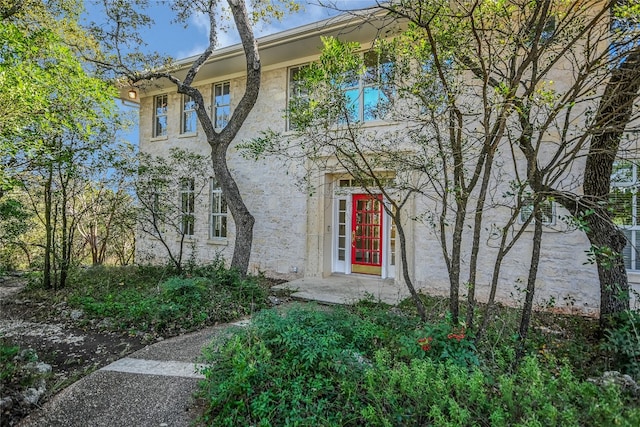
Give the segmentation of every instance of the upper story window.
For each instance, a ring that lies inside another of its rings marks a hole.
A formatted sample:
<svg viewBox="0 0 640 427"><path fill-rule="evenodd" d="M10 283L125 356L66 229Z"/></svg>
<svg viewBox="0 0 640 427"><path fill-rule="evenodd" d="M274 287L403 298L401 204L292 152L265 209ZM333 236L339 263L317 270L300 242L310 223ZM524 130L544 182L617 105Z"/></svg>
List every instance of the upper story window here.
<svg viewBox="0 0 640 427"><path fill-rule="evenodd" d="M182 106L181 129L181 134L195 133L197 126L197 117L195 109L195 101L191 97L187 95L182 95Z"/></svg>
<svg viewBox="0 0 640 427"><path fill-rule="evenodd" d="M211 178L210 183L210 227L209 238L212 239L227 238L227 220L228 210L225 198L222 193L222 190L215 179Z"/></svg>
<svg viewBox="0 0 640 427"><path fill-rule="evenodd" d="M363 67L345 72L338 76L330 77L332 88L338 91L329 96L329 109L319 109L319 115L327 115L326 119L342 124L349 122L365 122L384 119L387 115L391 99L394 64L389 57L376 51L368 51L363 54ZM301 119L303 123L310 118L305 113L306 107L310 106L310 98L316 95L309 91L310 85L304 83L305 65L290 68L288 72L288 107L290 116L287 126L289 130L295 129ZM318 93L319 100L324 97L326 93ZM327 105L323 99L321 105ZM291 121L296 120L296 125Z"/></svg>
<svg viewBox="0 0 640 427"><path fill-rule="evenodd" d="M195 210L195 182L194 178L182 178L180 181L181 212L182 216L181 221L181 231L183 235L190 236L194 236Z"/></svg>
<svg viewBox="0 0 640 427"><path fill-rule="evenodd" d="M638 219L638 187L640 183L638 179L638 165L631 161L627 160L621 160L614 163L611 179L610 204L609 208L611 213L613 222L620 227L627 238L628 242L622 253L626 268L630 270L640 270L640 257L638 251L638 246L640 243L640 223Z"/></svg>
<svg viewBox="0 0 640 427"><path fill-rule="evenodd" d="M216 129L222 129L227 125L231 115L230 86L230 82L225 82L221 83L214 84L214 100L213 104L214 108L213 117L214 125Z"/></svg>
<svg viewBox="0 0 640 427"><path fill-rule="evenodd" d="M343 84L343 91L347 101L348 117L349 121L359 121L364 122L383 119L387 111L389 100L389 88L392 76L393 63L389 58L375 51L369 51L364 53L364 71L362 74L350 73L346 77ZM338 122L345 122L347 118L341 118Z"/></svg>
<svg viewBox="0 0 640 427"><path fill-rule="evenodd" d="M309 102L309 95L308 91L302 83L302 71L306 65L291 67L288 72L288 105L290 109L295 108L306 107ZM287 124L287 129L292 130L296 128L290 121L288 117Z"/></svg>
<svg viewBox="0 0 640 427"><path fill-rule="evenodd" d="M167 102L168 98L167 94L163 94L154 97L154 118L153 133L153 137L159 137L167 135Z"/></svg>

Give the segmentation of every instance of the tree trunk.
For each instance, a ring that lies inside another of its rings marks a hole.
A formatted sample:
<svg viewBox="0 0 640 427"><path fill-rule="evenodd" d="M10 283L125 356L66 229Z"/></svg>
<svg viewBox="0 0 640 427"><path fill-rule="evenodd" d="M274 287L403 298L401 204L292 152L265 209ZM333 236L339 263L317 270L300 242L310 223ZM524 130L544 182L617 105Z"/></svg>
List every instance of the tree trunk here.
<svg viewBox="0 0 640 427"><path fill-rule="evenodd" d="M238 187L227 166L226 157L226 148L220 145L215 145L212 150L212 161L215 177L220 186L236 226L236 230L234 250L231 262L231 267L237 269L243 275L247 273L248 269L253 238L253 228L255 220L244 203Z"/></svg>
<svg viewBox="0 0 640 427"><path fill-rule="evenodd" d="M51 273L51 253L53 249L52 222L52 190L53 172L51 166L49 169L44 188L44 216L45 236L45 240L43 274L43 285L45 289L50 289L52 286Z"/></svg>
<svg viewBox="0 0 640 427"><path fill-rule="evenodd" d="M584 201L580 202L579 213L584 215L588 225L587 235L596 254L595 260L597 264L601 292L600 323L601 328L607 327L615 315L629 308L629 286L626 271L620 255L626 244L624 236L613 222L606 207L610 192L612 170L625 129L631 118L640 87L640 46L635 46L612 71L611 77L606 86L591 129L593 134L586 162L584 177Z"/></svg>
<svg viewBox="0 0 640 427"><path fill-rule="evenodd" d="M523 305L521 319L519 327L519 332L515 363L517 364L524 354L524 348L528 333L533 307L533 300L535 292L535 284L539 265L541 250L542 234L543 230L542 217L538 200L534 206L534 211L533 215L535 216L534 227L533 245L524 304Z"/></svg>
<svg viewBox="0 0 640 427"><path fill-rule="evenodd" d="M400 220L400 213L398 208L392 218L395 224L398 238L400 245L403 278L413 300L419 315L422 321L426 321L426 311L421 299L414 286L408 270L408 261L406 243L406 236Z"/></svg>
<svg viewBox="0 0 640 427"><path fill-rule="evenodd" d="M238 0L228 0L229 5L241 40L245 56L247 74L246 79L245 92L235 109L225 128L218 132L215 128L211 118L206 109L202 96L198 90L194 89L191 85L202 65L211 55L215 46L214 25L217 11L213 7L209 12L211 23L210 44L206 51L195 61L181 85L175 78L171 81L178 83L178 92L190 95L196 102L196 113L212 150L211 157L215 177L221 188L236 227L234 251L231 262L231 267L236 269L244 276L248 270L253 238L253 228L255 221L244 202L238 187L227 166L227 151L251 111L257 100L261 83L261 65L257 42L254 36L244 1Z"/></svg>
<svg viewBox="0 0 640 427"><path fill-rule="evenodd" d="M616 225L612 222L608 212L602 208L596 208L594 213L585 217L588 226L587 235L591 244L597 266L600 288L600 323L601 329L608 328L616 315L630 308L629 297L630 290L625 266L621 254L627 243L625 236Z"/></svg>

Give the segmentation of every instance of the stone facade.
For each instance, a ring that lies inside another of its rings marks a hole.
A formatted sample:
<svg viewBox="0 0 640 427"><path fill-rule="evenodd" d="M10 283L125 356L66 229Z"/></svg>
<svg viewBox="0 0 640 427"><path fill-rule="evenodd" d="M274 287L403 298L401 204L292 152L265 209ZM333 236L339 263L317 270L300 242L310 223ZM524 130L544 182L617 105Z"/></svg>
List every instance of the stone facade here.
<svg viewBox="0 0 640 427"><path fill-rule="evenodd" d="M350 268L338 267L336 247L340 200L345 200L350 207L350 192L340 194L338 182L345 172L336 167L310 173L305 171L304 164L290 166L273 158L257 161L244 158L233 144L229 152L228 163L248 207L256 220L250 266L251 271L284 278L311 277L325 277L332 274L349 274ZM598 280L595 266L588 263L586 252L590 246L584 234L578 231L568 231L568 227L558 224L552 227L546 227L538 277L536 303L538 307L554 307L563 311L597 314L599 300ZM236 144L257 136L264 130L286 131L285 109L287 104L288 67L303 64L318 57L321 33L330 33L336 29L326 24L315 27L309 26L283 34L269 37L262 41L263 74L260 94L256 104L236 139ZM210 150L201 127L195 134L180 135L181 96L168 84L163 87L153 87L140 94L140 151L165 156L171 147L179 147L208 155ZM409 254L409 271L418 287L428 293L448 295L448 276L436 230L427 223L412 220L432 208L424 198L413 198L405 212ZM232 254L235 230L230 216L227 239L209 239L209 199L207 195L196 205L195 233L186 246L187 256L205 262L221 256L229 260ZM513 305L523 301L530 255L532 227L505 259L498 288L498 301ZM197 83L205 100L211 100L214 83L230 81L232 108L244 91L244 76L241 66L223 66L224 61L236 61L242 54L237 46L225 52L228 58L213 63L205 78ZM168 94L168 133L166 137L152 138L154 95ZM489 244L483 249L480 261L477 293L480 300L486 299L496 251ZM157 240L139 234L137 241L138 260L162 261L166 254ZM385 258L381 276L396 278L397 286L403 286L399 269L392 265L388 241L384 246ZM358 33L344 33L363 42L372 40L371 34L362 31ZM640 275L630 272L630 280L638 290ZM202 179L209 181L212 172L203 170ZM481 241L490 242L489 231L485 231ZM508 214L497 209L492 214L498 217ZM462 281L466 279L464 271L469 267L463 264ZM308 185L300 185L305 173ZM216 64L224 72L216 73ZM468 253L462 259L468 262Z"/></svg>

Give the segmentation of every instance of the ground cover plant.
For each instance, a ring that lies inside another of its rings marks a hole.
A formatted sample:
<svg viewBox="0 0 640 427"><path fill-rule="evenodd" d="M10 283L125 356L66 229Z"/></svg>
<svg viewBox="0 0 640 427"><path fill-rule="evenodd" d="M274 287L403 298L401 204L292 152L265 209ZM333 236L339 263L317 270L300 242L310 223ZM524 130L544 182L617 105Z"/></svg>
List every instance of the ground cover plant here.
<svg viewBox="0 0 640 427"><path fill-rule="evenodd" d="M26 414L30 409L30 405L26 400L38 393L37 389L42 389L43 385L50 375L48 370L39 369L38 362L38 355L32 349L23 349L13 341L0 335L0 426L13 425L10 421L14 417ZM32 390L36 393L30 393L28 389Z"/></svg>
<svg viewBox="0 0 640 427"><path fill-rule="evenodd" d="M582 359L560 358L576 346L588 347L588 333L574 339L573 332L567 334L577 343L562 345L560 334L547 332L548 328L536 327L524 357L516 364L513 338L510 330L518 324L507 319L476 344L462 325L453 325L441 313L425 324L416 315L394 308L362 305L352 309L299 305L286 310L265 310L253 317L252 325L214 342L202 355L208 364L199 394L206 404L202 422L214 426L254 425L259 426L325 425L420 426L427 425L450 426L484 425L488 426L539 425L557 426L640 425L640 405L637 399L614 384L596 385L585 378L593 371L604 367L606 354L599 345L591 346L590 356L598 361L586 367L581 367Z"/></svg>
<svg viewBox="0 0 640 427"><path fill-rule="evenodd" d="M237 271L226 269L221 260L209 265L191 266L179 274L171 267L143 266L109 267L99 266L75 270L70 277L68 286L54 295L31 289L31 297L52 298L66 302L70 310L76 310L85 322L110 330L166 336L171 336L197 329L204 326L232 320L248 315L267 306L268 281L262 277L248 276L242 277Z"/></svg>

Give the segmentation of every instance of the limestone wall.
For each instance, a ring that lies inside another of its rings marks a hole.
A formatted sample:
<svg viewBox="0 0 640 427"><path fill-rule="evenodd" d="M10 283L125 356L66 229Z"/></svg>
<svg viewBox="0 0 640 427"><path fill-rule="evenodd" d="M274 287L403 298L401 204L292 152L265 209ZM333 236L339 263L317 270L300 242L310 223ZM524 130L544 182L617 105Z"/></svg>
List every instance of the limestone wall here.
<svg viewBox="0 0 640 427"><path fill-rule="evenodd" d="M287 277L299 277L304 273L306 237L306 193L301 190L294 177L296 170L274 161L257 161L243 158L234 145L229 150L229 165L247 205L256 220L254 231L254 244L250 264L251 271ZM171 147L179 147L208 155L211 150L199 125L196 134L180 135L181 95L171 90L168 99L168 136L160 138L152 138L153 96L142 98L140 113L140 150L157 155L166 155ZM239 143L270 127L284 130L285 122L283 111L286 103L286 68L263 72L263 88L255 106L236 139ZM210 261L219 254L229 261L233 252L235 228L229 214L229 227L227 239L209 240L209 200L208 191L196 206L195 234L185 245L187 259L193 253L198 261ZM137 252L139 261L148 260L158 262L166 257L166 252L156 239L142 235L138 237ZM231 79L231 90L232 106L236 104L244 90L244 78ZM204 99L211 99L212 81L200 86ZM206 170L202 178L208 180L212 173ZM178 241L177 237L168 241L176 248Z"/></svg>
<svg viewBox="0 0 640 427"><path fill-rule="evenodd" d="M332 224L331 177L340 171L320 172L312 177L313 193L301 186L302 165L289 165L273 158L257 161L243 158L234 145L229 150L229 165L250 210L256 219L253 250L250 263L252 272L264 271L267 275L291 278L305 276L323 277L331 274ZM547 228L543 240L543 248L538 277L536 303L538 307L554 306L568 312L596 313L599 301L598 281L595 267L587 262L588 241L582 232ZM419 287L430 293L448 295L447 273L436 231L428 223L412 220L431 208L428 198L416 198L406 209L410 271ZM142 99L140 113L140 150L166 156L170 147L181 147L208 155L209 148L201 128L194 135L180 135L180 95L173 90L168 92L168 137L152 138L153 92ZM285 131L286 122L284 116L287 88L287 67L265 70L259 99L237 138L238 142L257 136L263 130ZM531 249L532 225L505 260L498 288L498 300L514 306L523 300ZM209 202L208 195L196 205L195 235L186 245L187 259L193 252L195 260L206 261L214 259L218 254L229 260L232 255L235 231L230 215L228 239L212 240L208 238L208 216ZM495 242L490 237L490 224L502 221L497 217L509 214L498 209L490 212L497 218L488 218L481 241L490 248L483 249L480 261L477 293L480 300L486 299L495 257ZM162 261L166 253L157 240L139 234L137 242L138 261ZM243 91L244 80L242 76L230 78L232 105L237 102ZM201 84L201 89L205 99L211 99L212 81ZM461 278L467 280L469 253L464 253ZM630 273L630 279L638 285L640 274ZM396 273L397 286L402 286L399 267ZM208 180L211 172L203 171L203 179ZM177 238L168 241L177 246ZM470 232L463 237L469 241Z"/></svg>

